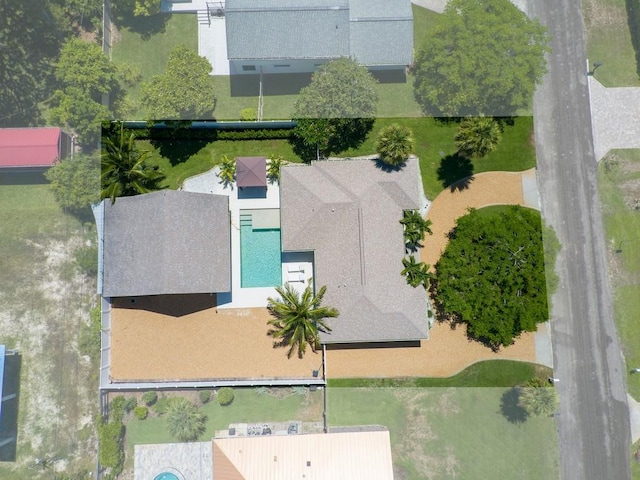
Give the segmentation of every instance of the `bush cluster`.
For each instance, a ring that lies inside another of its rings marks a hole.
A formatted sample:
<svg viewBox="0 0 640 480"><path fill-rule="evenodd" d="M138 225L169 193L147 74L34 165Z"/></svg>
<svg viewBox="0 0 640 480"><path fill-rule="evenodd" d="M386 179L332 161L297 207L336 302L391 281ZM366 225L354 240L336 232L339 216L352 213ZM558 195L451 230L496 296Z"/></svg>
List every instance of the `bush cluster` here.
<svg viewBox="0 0 640 480"><path fill-rule="evenodd" d="M109 416L111 421L121 423L125 412L125 404L126 400L124 396L117 396L111 401L110 406Z"/></svg>
<svg viewBox="0 0 640 480"><path fill-rule="evenodd" d="M134 415L135 415L137 419L142 420L146 419L148 415L148 408L145 406L138 406L134 408Z"/></svg>
<svg viewBox="0 0 640 480"><path fill-rule="evenodd" d="M155 404L158 399L158 397L157 392L153 391L147 391L149 392L145 392L142 396L142 400L145 405L150 406L154 404Z"/></svg>
<svg viewBox="0 0 640 480"><path fill-rule="evenodd" d="M207 390L201 390L199 393L199 398L201 403L204 404L208 403L210 401L211 395L211 391Z"/></svg>
<svg viewBox="0 0 640 480"><path fill-rule="evenodd" d="M233 402L235 394L233 389L229 387L222 387L216 394L218 402L221 406L225 406L230 404Z"/></svg>
<svg viewBox="0 0 640 480"><path fill-rule="evenodd" d="M105 424L100 424L98 429L99 439L99 459L100 463L103 467L111 469L107 478L115 478L122 472L124 463L124 449L123 445L124 427L121 421L112 421Z"/></svg>

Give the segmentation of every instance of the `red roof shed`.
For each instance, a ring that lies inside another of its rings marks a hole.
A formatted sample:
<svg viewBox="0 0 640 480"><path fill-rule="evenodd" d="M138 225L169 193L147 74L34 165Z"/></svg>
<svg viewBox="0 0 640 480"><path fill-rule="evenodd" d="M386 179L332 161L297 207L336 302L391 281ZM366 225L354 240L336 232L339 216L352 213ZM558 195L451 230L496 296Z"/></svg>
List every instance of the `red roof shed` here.
<svg viewBox="0 0 640 480"><path fill-rule="evenodd" d="M69 138L59 127L46 127L44 128L14 128L0 129L0 168L44 168L52 166L56 160L60 160L66 157L70 150Z"/></svg>
<svg viewBox="0 0 640 480"><path fill-rule="evenodd" d="M266 176L266 157L236 157L236 178L237 186L241 188L246 187L266 187L267 183Z"/></svg>

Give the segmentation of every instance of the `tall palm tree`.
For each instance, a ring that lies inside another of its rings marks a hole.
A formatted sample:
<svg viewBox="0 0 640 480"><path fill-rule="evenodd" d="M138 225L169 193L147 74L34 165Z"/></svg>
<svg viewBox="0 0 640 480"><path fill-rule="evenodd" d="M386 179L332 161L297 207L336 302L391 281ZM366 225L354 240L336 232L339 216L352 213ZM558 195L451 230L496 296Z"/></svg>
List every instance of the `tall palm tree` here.
<svg viewBox="0 0 640 480"><path fill-rule="evenodd" d="M324 285L314 297L310 284L301 295L290 286L287 282L284 287L275 287L281 298L277 299L268 298L268 310L274 318L267 322L273 328L267 333L274 338L274 347L289 347L286 357L290 358L296 349L299 358L303 358L308 344L313 352L320 348L319 332L330 332L331 328L325 322L325 318L336 318L339 314L338 310L332 307L321 306L326 289Z"/></svg>
<svg viewBox="0 0 640 480"><path fill-rule="evenodd" d="M412 254L402 259L402 261L404 268L401 272L401 275L406 276L409 285L415 288L422 284L426 290L430 280L434 275L428 271L429 266L421 262L416 262L415 258Z"/></svg>
<svg viewBox="0 0 640 480"><path fill-rule="evenodd" d="M151 166L146 162L150 155L150 151L139 151L135 142L135 135L130 131L124 129L124 125L120 124L120 131L105 138L102 145L101 160L101 199L110 198L113 205L117 197L126 196L132 196L159 190L163 188L161 184L166 178L157 166Z"/></svg>
<svg viewBox="0 0 640 480"><path fill-rule="evenodd" d="M536 416L548 416L555 412L559 404L558 394L555 388L551 387L543 387L525 386L520 388L519 397L519 404L529 415Z"/></svg>
<svg viewBox="0 0 640 480"><path fill-rule="evenodd" d="M227 155L223 155L222 160L220 165L220 169L217 175L221 183L227 186L231 185L235 181L236 169L236 163L235 159L229 159Z"/></svg>
<svg viewBox="0 0 640 480"><path fill-rule="evenodd" d="M463 119L458 128L454 139L457 147L460 154L467 157L481 158L484 157L496 149L501 140L502 132L500 124L493 117L475 117Z"/></svg>
<svg viewBox="0 0 640 480"><path fill-rule="evenodd" d="M271 183L280 182L280 171L282 166L288 164L281 155L277 155L273 154L270 157L267 173L268 178Z"/></svg>
<svg viewBox="0 0 640 480"><path fill-rule="evenodd" d="M423 246L420 242L424 237L426 233L432 234L430 227L432 223L431 220L424 219L417 210L405 210L403 213L403 218L399 221L404 227L404 233L405 243L407 251L415 252L419 248Z"/></svg>
<svg viewBox="0 0 640 480"><path fill-rule="evenodd" d="M195 405L184 397L176 397L171 400L168 406L166 418L168 431L171 435L183 442L194 441L205 431L206 415L198 411Z"/></svg>
<svg viewBox="0 0 640 480"><path fill-rule="evenodd" d="M376 150L380 156L381 160L391 166L397 167L403 164L408 158L411 153L414 146L414 141L412 133L408 127L396 124L392 124L380 130L376 142Z"/></svg>

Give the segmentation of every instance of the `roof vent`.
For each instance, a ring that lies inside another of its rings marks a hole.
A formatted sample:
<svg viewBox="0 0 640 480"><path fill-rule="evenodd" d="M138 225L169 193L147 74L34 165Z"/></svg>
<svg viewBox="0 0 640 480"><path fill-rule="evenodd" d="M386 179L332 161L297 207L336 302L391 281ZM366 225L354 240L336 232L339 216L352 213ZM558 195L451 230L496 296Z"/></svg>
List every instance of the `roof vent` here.
<svg viewBox="0 0 640 480"><path fill-rule="evenodd" d="M310 467L311 465L311 461L307 461L306 463L307 467Z"/></svg>

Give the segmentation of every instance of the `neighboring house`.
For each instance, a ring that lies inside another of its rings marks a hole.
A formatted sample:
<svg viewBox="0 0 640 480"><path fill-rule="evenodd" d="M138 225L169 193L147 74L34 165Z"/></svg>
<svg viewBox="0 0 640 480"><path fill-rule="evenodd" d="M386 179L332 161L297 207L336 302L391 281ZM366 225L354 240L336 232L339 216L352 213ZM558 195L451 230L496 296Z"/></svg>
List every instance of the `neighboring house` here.
<svg viewBox="0 0 640 480"><path fill-rule="evenodd" d="M156 478L165 472L183 475L187 478L196 478L204 480L246 480L259 478L265 480L299 479L332 480L348 479L393 480L393 467L389 432L379 427L375 430L361 431L342 431L317 434L252 436L229 438L215 438L210 442L177 444L135 445L135 480L144 480Z"/></svg>
<svg viewBox="0 0 640 480"><path fill-rule="evenodd" d="M403 70L413 62L413 20L410 0L260 0L227 0L224 10L227 40L227 54L231 74L282 73L311 72L327 61L343 57L351 57L372 70Z"/></svg>
<svg viewBox="0 0 640 480"><path fill-rule="evenodd" d="M50 167L57 161L64 160L71 152L72 144L69 136L58 127L45 127L43 128L12 128L0 129L0 169L11 169L22 170L45 169Z"/></svg>
<svg viewBox="0 0 640 480"><path fill-rule="evenodd" d="M402 226L399 222L404 210L419 209L421 205L421 190L418 160L412 157L401 170L388 172L376 167L371 160L329 161L314 162L310 165L287 165L281 171L281 222L283 251L312 251L314 256L314 279L317 286L327 285L325 303L338 309L340 313L339 318L331 322L332 332L321 336L322 344L343 344L417 341L428 337L427 300L424 289L408 287L405 278L400 275L405 249Z"/></svg>

